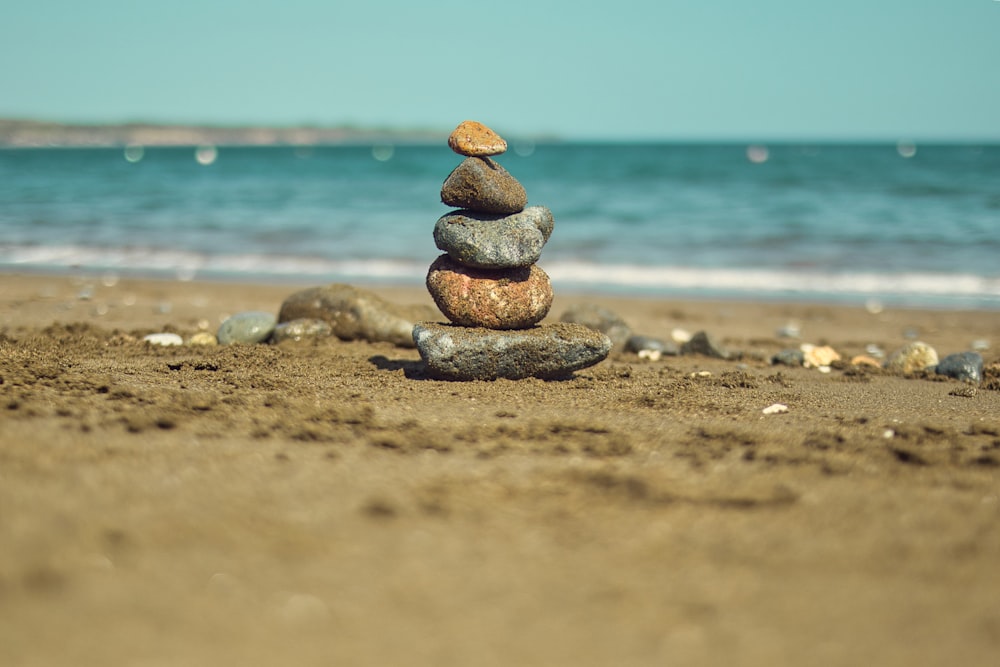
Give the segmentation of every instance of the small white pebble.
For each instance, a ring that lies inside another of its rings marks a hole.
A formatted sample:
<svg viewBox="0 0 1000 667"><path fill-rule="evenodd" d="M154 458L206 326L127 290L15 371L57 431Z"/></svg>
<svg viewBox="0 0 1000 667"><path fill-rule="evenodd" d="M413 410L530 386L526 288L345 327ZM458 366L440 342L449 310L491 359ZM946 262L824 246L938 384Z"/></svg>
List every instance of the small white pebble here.
<svg viewBox="0 0 1000 667"><path fill-rule="evenodd" d="M671 337L674 342L681 344L691 341L692 334L686 330L681 328L674 328L671 333Z"/></svg>
<svg viewBox="0 0 1000 667"><path fill-rule="evenodd" d="M155 345L168 346L183 345L183 338L177 334L171 333L155 333L143 336L143 341Z"/></svg>
<svg viewBox="0 0 1000 667"><path fill-rule="evenodd" d="M701 371L697 372L690 373L690 378L697 378L699 377L704 378L711 377L712 373L708 371Z"/></svg>
<svg viewBox="0 0 1000 667"><path fill-rule="evenodd" d="M826 365L822 365L824 366L818 366L817 369L820 373L829 374L831 371L831 367Z"/></svg>
<svg viewBox="0 0 1000 667"><path fill-rule="evenodd" d="M990 344L988 340L984 339L978 339L971 342L971 348L976 351L984 351L989 350Z"/></svg>
<svg viewBox="0 0 1000 667"><path fill-rule="evenodd" d="M767 415L785 413L789 410L788 406L780 403L776 403L767 407L762 410L763 414Z"/></svg>
<svg viewBox="0 0 1000 667"><path fill-rule="evenodd" d="M882 437L886 439L890 439L894 437L896 432L892 429L887 429L883 432Z"/></svg>
<svg viewBox="0 0 1000 667"><path fill-rule="evenodd" d="M637 352L639 359L646 359L652 361L658 361L662 355L662 351L653 349L651 350L641 350Z"/></svg>
<svg viewBox="0 0 1000 667"><path fill-rule="evenodd" d="M880 314L884 309L882 302L877 299L872 298L866 301L865 307L867 311L871 314Z"/></svg>

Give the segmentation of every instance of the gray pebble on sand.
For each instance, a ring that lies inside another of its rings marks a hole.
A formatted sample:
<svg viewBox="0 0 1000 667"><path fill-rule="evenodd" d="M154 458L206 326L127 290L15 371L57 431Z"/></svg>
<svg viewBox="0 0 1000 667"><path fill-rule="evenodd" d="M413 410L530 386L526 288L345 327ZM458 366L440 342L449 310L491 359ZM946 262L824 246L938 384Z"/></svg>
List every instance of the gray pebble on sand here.
<svg viewBox="0 0 1000 667"><path fill-rule="evenodd" d="M276 324L276 318L273 314L257 311L248 311L231 316L220 325L217 335L220 344L244 343L249 344L259 343L265 341L271 336Z"/></svg>
<svg viewBox="0 0 1000 667"><path fill-rule="evenodd" d="M984 361L982 356L976 352L969 351L949 355L940 360L936 367L936 373L954 378L961 381L978 384L982 381Z"/></svg>

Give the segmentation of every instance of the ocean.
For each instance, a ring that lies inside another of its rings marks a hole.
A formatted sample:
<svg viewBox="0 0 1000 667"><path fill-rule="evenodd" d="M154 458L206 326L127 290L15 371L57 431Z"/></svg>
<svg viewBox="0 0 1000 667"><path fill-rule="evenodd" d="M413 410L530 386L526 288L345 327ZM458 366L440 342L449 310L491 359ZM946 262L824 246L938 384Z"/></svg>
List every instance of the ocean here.
<svg viewBox="0 0 1000 667"><path fill-rule="evenodd" d="M538 264L552 277L555 291L690 298L784 299L931 307L1000 308L1000 145L824 144L539 143L513 142L511 150L496 159L526 187L530 204L550 207L557 224ZM439 253L431 237L435 221L449 209L439 202L440 185L461 159L444 146L378 144L343 146L52 148L0 150L0 271L51 271L162 277L307 283L422 284L428 265Z"/></svg>

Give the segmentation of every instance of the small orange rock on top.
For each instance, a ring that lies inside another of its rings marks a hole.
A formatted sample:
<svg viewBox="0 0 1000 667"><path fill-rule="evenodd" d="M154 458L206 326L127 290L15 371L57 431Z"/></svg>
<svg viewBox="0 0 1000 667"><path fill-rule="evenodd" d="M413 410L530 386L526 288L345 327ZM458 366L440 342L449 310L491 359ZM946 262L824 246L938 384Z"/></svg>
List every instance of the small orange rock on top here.
<svg viewBox="0 0 1000 667"><path fill-rule="evenodd" d="M456 153L470 157L482 157L503 154L507 149L507 142L489 128L479 122L467 120L461 123L451 134L448 139L448 145Z"/></svg>

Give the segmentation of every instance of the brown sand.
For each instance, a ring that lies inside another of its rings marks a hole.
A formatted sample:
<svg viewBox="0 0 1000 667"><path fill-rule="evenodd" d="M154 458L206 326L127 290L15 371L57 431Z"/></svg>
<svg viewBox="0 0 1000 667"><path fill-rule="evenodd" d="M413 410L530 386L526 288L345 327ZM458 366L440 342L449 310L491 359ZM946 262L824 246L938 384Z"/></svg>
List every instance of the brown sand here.
<svg viewBox="0 0 1000 667"><path fill-rule="evenodd" d="M423 379L416 351L337 339L258 346L156 348L133 339L150 331L214 329L225 314L256 309L274 312L294 287L122 280L112 287L60 277L6 275L0 286L0 665L552 665L997 664L1000 649L1000 393L996 379L973 394L956 381L771 366L762 359L792 343L774 338L777 327L798 319L806 341L828 343L849 356L873 342L890 351L905 344L908 328L943 354L966 350L973 339L989 339L988 363L1000 347L1000 312L884 311L809 305L593 299L618 311L638 332L667 338L672 327L708 331L747 355L742 362L683 356L651 362L620 354L566 381L448 383ZM391 301L431 303L422 289L375 289ZM763 415L762 409L778 401L789 406L787 414ZM557 294L553 315L581 298Z"/></svg>

